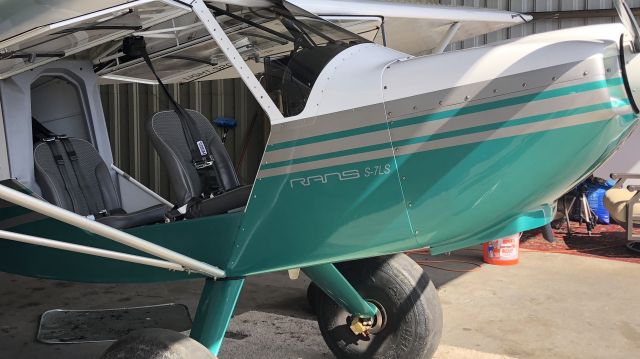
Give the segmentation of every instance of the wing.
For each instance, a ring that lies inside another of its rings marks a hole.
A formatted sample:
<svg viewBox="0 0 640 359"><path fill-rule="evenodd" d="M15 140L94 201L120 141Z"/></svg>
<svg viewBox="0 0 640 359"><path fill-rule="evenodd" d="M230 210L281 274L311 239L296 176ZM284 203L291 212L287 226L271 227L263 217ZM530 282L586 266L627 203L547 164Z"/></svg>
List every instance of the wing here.
<svg viewBox="0 0 640 359"><path fill-rule="evenodd" d="M185 2L173 0L109 0L105 2L72 0L53 0L47 3L33 0L0 2L0 10L11 15L0 23L0 80L9 77L61 58L72 57L91 60L97 74L111 81L129 81L145 83L155 83L154 77L142 59L128 59L122 52L122 38L132 35L144 35L149 53L161 78L169 84L206 79L217 79L237 76L220 50ZM325 0L321 1L295 0L298 4L322 15L350 31L345 38L333 38L349 42L353 32L369 40L377 38L384 17L392 46L409 52L410 46L431 46L439 42L453 23L460 23L455 40L506 27L523 21L519 14L497 11L371 2ZM287 56L293 49L295 40L288 33L286 22L267 10L274 2L266 0L223 0L206 2L239 52L255 72L264 71L263 60L267 57ZM320 19L285 2L283 6L299 12L304 21L316 22ZM328 23L323 29L335 34L345 31ZM322 34L309 34L311 40L321 44L324 40ZM414 26L403 35L402 26ZM419 25L425 31L414 31Z"/></svg>
<svg viewBox="0 0 640 359"><path fill-rule="evenodd" d="M467 7L455 7L438 5L372 1L334 0L292 0L289 1L306 10L333 21L343 18L370 17L379 17L384 18L384 25L387 41L387 46L403 52L415 55L429 53L440 45L454 23L458 23L457 30L450 41L459 41L516 25L531 20L531 16L513 12ZM381 35L375 40L382 42Z"/></svg>

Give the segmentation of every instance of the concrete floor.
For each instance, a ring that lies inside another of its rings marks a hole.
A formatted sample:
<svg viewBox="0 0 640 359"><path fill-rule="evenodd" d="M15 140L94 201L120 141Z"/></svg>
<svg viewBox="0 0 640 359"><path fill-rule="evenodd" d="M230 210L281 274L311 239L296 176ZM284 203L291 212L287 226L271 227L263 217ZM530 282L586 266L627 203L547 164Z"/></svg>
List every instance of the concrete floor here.
<svg viewBox="0 0 640 359"><path fill-rule="evenodd" d="M520 265L512 267L483 266L478 272L462 273L426 268L439 290L444 312L444 334L436 358L635 358L640 354L640 318L637 307L640 300L640 267L635 264L567 255L523 252ZM50 345L35 342L35 336L39 315L46 310L56 308L89 309L156 304L173 302L186 304L194 314L202 282L198 280L160 285L92 285L40 280L0 273L0 359L96 358L110 343ZM220 356L224 358L296 358L315 359L332 357L321 338L305 298L306 278L291 282L284 272L249 278L230 328L237 339L227 339ZM461 259L479 262L479 252L462 251L455 255L434 257L435 260ZM437 263L452 269L460 269L461 263Z"/></svg>

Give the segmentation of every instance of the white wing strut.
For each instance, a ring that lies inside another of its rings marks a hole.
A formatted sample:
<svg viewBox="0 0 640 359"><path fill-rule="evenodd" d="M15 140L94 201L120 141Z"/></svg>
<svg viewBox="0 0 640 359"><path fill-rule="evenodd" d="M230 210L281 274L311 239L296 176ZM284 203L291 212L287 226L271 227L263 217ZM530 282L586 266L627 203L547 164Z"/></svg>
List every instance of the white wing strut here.
<svg viewBox="0 0 640 359"><path fill-rule="evenodd" d="M195 0L192 4L193 10L197 17L198 17L219 47L236 70L257 101L270 119L271 123L283 118L278 108L259 82L234 45L230 40L211 12L202 0Z"/></svg>
<svg viewBox="0 0 640 359"><path fill-rule="evenodd" d="M447 46L448 46L451 41L460 27L460 23L458 22L454 22L449 28L447 32L439 45L434 49L433 53L436 54L442 53L446 47Z"/></svg>
<svg viewBox="0 0 640 359"><path fill-rule="evenodd" d="M82 216L33 197L0 184L0 198L7 201L50 217L71 225L80 228L138 250L157 257L169 262L177 264L189 271L197 272L211 277L218 278L225 277L225 272L219 268L194 259L153 243L95 221L90 220Z"/></svg>
<svg viewBox="0 0 640 359"><path fill-rule="evenodd" d="M177 271L185 271L185 268L178 264L162 260L146 257L134 255L113 251L71 243L17 233L3 230L0 230L0 239L4 239L24 243L57 249L101 257L123 261L150 266Z"/></svg>

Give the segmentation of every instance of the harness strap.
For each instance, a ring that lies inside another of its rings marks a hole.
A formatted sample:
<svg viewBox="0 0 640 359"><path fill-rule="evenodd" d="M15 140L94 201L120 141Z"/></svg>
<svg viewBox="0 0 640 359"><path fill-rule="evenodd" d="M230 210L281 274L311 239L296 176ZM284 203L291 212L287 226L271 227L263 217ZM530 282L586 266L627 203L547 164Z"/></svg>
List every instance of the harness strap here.
<svg viewBox="0 0 640 359"><path fill-rule="evenodd" d="M200 197L207 198L217 193L221 192L214 167L214 157L208 153L208 145L204 141L194 119L173 97L157 73L147 52L146 47L139 43L135 49L144 60L156 79L160 87L170 102L180 122L191 156L192 162L197 172L201 185L201 189Z"/></svg>
<svg viewBox="0 0 640 359"><path fill-rule="evenodd" d="M109 215L107 208L101 209L96 200L95 193L89 185L80 167L77 154L70 140L65 136L56 134L51 131L34 118L32 116L32 127L34 142L39 141L47 143L62 178L65 189L71 199L74 212L81 213L82 207L80 203L81 199L76 195L79 191L90 215L96 218ZM57 142L61 143L72 166L72 171L76 180L77 181L73 181L67 168L67 163L58 148ZM102 202L106 208L106 202L101 191ZM76 183L81 187L77 188Z"/></svg>
<svg viewBox="0 0 640 359"><path fill-rule="evenodd" d="M63 146L72 165L73 170L80 186L81 191L89 208L90 213L97 217L100 216L108 216L109 214L103 194L100 191L100 196L102 199L103 207L97 201L97 197L91 187L88 183L83 171L80 167L77 154L70 140L65 137L58 137Z"/></svg>
<svg viewBox="0 0 640 359"><path fill-rule="evenodd" d="M157 73L148 54L145 49L142 53L142 57L150 69L166 96L172 104L175 112L179 119L185 135L191 155L193 163L197 170L213 165L213 159L208 153L207 148L193 119L187 111L179 104L175 100L171 95L166 86Z"/></svg>
<svg viewBox="0 0 640 359"><path fill-rule="evenodd" d="M63 183L68 194L71 199L73 211L80 214L81 207L79 201L76 196L77 191L74 190L77 188L70 188L74 185L67 171L66 163L63 157L60 153L57 147L57 140L54 138L45 140L52 154L55 161L60 174L63 180Z"/></svg>

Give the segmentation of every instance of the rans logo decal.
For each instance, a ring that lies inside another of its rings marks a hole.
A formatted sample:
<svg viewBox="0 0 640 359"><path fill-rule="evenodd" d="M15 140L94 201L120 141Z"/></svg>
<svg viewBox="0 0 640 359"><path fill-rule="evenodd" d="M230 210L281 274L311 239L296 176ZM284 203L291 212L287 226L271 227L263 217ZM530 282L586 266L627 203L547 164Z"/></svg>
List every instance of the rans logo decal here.
<svg viewBox="0 0 640 359"><path fill-rule="evenodd" d="M317 184L326 184L332 181L346 181L369 177L387 175L391 174L391 165L387 163L383 165L377 165L360 169L353 169L340 172L334 172L310 176L291 179L290 184L291 188L302 187L308 187Z"/></svg>

